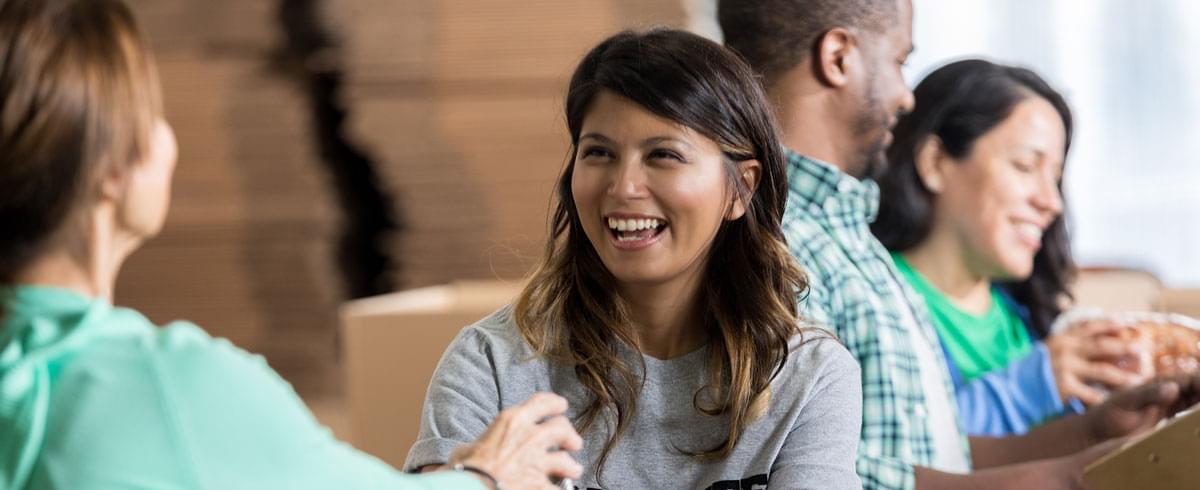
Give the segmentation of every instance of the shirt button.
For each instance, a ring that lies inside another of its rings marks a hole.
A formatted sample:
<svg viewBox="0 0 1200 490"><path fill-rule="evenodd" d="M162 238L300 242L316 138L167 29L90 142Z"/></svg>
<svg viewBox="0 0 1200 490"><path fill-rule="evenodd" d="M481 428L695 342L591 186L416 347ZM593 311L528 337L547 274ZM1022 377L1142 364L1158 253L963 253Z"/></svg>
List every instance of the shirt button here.
<svg viewBox="0 0 1200 490"><path fill-rule="evenodd" d="M839 181L837 185L837 189L839 193L846 193L851 191L855 183L849 178L844 178Z"/></svg>
<svg viewBox="0 0 1200 490"><path fill-rule="evenodd" d="M925 419L927 415L927 410L924 405L916 405L913 409L914 416L920 419Z"/></svg>

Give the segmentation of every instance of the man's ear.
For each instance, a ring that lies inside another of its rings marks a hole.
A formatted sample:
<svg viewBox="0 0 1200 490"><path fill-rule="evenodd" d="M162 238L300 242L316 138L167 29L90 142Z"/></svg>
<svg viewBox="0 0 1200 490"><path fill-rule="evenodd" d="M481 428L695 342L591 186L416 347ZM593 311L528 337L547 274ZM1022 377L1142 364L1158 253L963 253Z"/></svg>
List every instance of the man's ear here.
<svg viewBox="0 0 1200 490"><path fill-rule="evenodd" d="M940 138L935 135L929 135L918 146L915 153L915 169L924 187L932 194L939 194L944 190L946 175L946 166L955 164L945 151Z"/></svg>
<svg viewBox="0 0 1200 490"><path fill-rule="evenodd" d="M726 219L731 220L735 220L740 218L746 213L747 203L743 198L747 200L751 199L761 178L761 172L762 170L760 162L756 160L747 160L738 163L737 174L742 188L748 190L744 196L740 193L735 193L734 198L727 213Z"/></svg>
<svg viewBox="0 0 1200 490"><path fill-rule="evenodd" d="M835 87L841 87L848 83L849 79L848 73L852 69L851 65L858 62L853 55L857 53L858 47L856 36L848 29L843 27L835 27L821 35L817 40L816 53L816 61L813 65L816 77L821 83Z"/></svg>

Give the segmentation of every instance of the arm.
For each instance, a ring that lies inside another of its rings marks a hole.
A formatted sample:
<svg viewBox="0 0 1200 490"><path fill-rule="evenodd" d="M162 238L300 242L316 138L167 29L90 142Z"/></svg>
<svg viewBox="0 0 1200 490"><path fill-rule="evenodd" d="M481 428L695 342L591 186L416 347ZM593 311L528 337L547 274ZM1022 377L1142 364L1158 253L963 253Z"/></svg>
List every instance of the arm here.
<svg viewBox="0 0 1200 490"><path fill-rule="evenodd" d="M988 373L956 388L956 399L960 416L969 435L1000 436L1027 433L1034 425L1067 412L1072 413L1081 412L1083 408L1074 403L1064 406L1057 390L1049 352L1045 344L1038 342L1029 354L998 371Z"/></svg>
<svg viewBox="0 0 1200 490"><path fill-rule="evenodd" d="M822 276L810 273L810 286L807 299L801 302L801 312L806 318L832 328L839 339L847 348L860 366L860 385L862 400L863 417L856 460L856 470L865 489L913 489L913 467L904 457L905 452L910 450L897 433L896 426L887 422L898 418L895 389L886 381L891 378L880 356L871 354L879 351L879 331L867 319L867 312L860 309L848 311L824 284ZM813 264L815 259L793 249L802 264Z"/></svg>
<svg viewBox="0 0 1200 490"><path fill-rule="evenodd" d="M819 344L810 348L825 350L830 357L815 375L817 381L783 445L771 471L768 487L796 489L859 489L862 485L855 471L855 462L861 424L861 395L859 371L850 355L834 340L812 340ZM802 365L797 368L807 370L812 367Z"/></svg>
<svg viewBox="0 0 1200 490"><path fill-rule="evenodd" d="M1188 376L1180 376L1153 382L1115 393L1099 406L1080 415L1065 417L1040 426L1025 435L1002 438L971 437L973 458L976 468L986 468L1066 455L1105 441L1131 436L1153 428L1160 420L1200 401L1200 373Z"/></svg>
<svg viewBox="0 0 1200 490"><path fill-rule="evenodd" d="M189 325L175 325L164 331L160 349L151 354L163 398L161 404L176 427L176 450L194 466L200 486L216 488L275 488L422 489L426 488L479 489L485 488L475 477L459 472L417 476L401 474L386 464L335 439L329 431L318 423L288 383L269 368L263 358L242 351L223 340L214 340Z"/></svg>

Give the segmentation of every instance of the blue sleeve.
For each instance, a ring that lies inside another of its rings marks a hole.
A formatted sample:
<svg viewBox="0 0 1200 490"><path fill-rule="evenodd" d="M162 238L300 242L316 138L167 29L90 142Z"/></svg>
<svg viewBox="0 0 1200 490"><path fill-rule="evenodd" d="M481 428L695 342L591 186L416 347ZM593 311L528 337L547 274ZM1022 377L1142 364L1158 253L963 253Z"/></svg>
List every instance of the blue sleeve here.
<svg viewBox="0 0 1200 490"><path fill-rule="evenodd" d="M968 435L1000 436L1024 433L1042 421L1066 413L1081 413L1084 407L1075 399L1065 406L1060 400L1050 362L1048 349L1043 342L1037 342L1030 353L1001 370L990 372L956 388L956 395L960 416Z"/></svg>

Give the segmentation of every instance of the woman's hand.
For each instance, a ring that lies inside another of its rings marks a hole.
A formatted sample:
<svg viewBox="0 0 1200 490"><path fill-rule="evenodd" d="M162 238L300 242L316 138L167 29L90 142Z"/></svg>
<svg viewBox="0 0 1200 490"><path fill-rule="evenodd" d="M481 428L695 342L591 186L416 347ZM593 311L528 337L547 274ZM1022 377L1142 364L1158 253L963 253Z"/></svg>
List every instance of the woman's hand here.
<svg viewBox="0 0 1200 490"><path fill-rule="evenodd" d="M1049 337L1045 341L1049 351L1056 384L1061 398L1064 404L1072 398L1077 398L1090 407L1102 403L1107 395L1106 390L1093 386L1100 383L1110 391L1134 386L1147 380L1151 374L1144 372L1147 366L1138 360L1148 355L1147 347L1141 343L1123 342L1113 334L1126 327L1112 322L1093 320L1071 328ZM1117 366L1118 361L1128 365L1131 369L1123 369Z"/></svg>
<svg viewBox="0 0 1200 490"><path fill-rule="evenodd" d="M1099 443L1109 439L1131 436L1152 428L1160 421L1192 406L1200 401L1200 372L1186 375L1176 375L1159 379L1131 389L1127 389L1116 392L1102 404L1089 410L1084 415L1086 436L1091 443Z"/></svg>
<svg viewBox="0 0 1200 490"><path fill-rule="evenodd" d="M582 440L564 414L569 405L564 398L550 393L538 393L519 405L500 412L484 434L473 443L461 446L452 453L450 463L477 467L491 474L505 490L541 489L552 490L558 488L551 484L551 478L579 478L583 469L568 453L582 448Z"/></svg>

